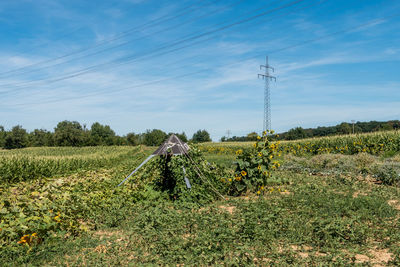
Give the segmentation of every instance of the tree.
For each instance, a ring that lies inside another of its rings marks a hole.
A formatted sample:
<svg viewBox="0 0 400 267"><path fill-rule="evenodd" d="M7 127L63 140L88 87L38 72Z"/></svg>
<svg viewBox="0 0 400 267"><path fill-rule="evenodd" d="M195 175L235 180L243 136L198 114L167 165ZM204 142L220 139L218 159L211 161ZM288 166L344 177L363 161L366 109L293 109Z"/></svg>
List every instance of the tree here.
<svg viewBox="0 0 400 267"><path fill-rule="evenodd" d="M80 122L72 121L63 121L58 123L56 128L55 129L55 144L58 146L80 146L84 145L84 131L82 127L79 123Z"/></svg>
<svg viewBox="0 0 400 267"><path fill-rule="evenodd" d="M94 146L101 145L113 145L114 143L115 132L107 125L101 125L100 123L96 122L92 124L90 132L90 139L89 144Z"/></svg>
<svg viewBox="0 0 400 267"><path fill-rule="evenodd" d="M352 133L352 126L351 126L347 123L344 122L342 123L338 126L338 133L343 134L348 134Z"/></svg>
<svg viewBox="0 0 400 267"><path fill-rule="evenodd" d="M9 149L23 148L27 146L28 144L28 135L25 129L18 125L19 126L14 126L11 131L7 133L4 143L4 148Z"/></svg>
<svg viewBox="0 0 400 267"><path fill-rule="evenodd" d="M6 139L6 131L5 131L3 126L0 126L0 147L4 147L5 137Z"/></svg>
<svg viewBox="0 0 400 267"><path fill-rule="evenodd" d="M258 136L259 136L256 132L252 132L248 134L247 135L247 141L256 141Z"/></svg>
<svg viewBox="0 0 400 267"><path fill-rule="evenodd" d="M209 134L206 130L198 130L197 132L193 134L192 141L195 143L208 142L212 141Z"/></svg>
<svg viewBox="0 0 400 267"><path fill-rule="evenodd" d="M153 129L152 131L148 130L146 132L144 135L144 144L148 146L158 146L162 144L166 139L167 138L167 134L161 130L157 129Z"/></svg>
<svg viewBox="0 0 400 267"><path fill-rule="evenodd" d="M128 133L126 137L126 138L128 145L134 146L139 145L139 136L134 133Z"/></svg>
<svg viewBox="0 0 400 267"><path fill-rule="evenodd" d="M54 137L52 133L44 129L35 129L34 131L29 134L30 144L32 146L37 146L35 147L44 146L53 146L54 144Z"/></svg>
<svg viewBox="0 0 400 267"><path fill-rule="evenodd" d="M113 139L113 144L116 145L120 146L125 145L127 145L128 144L126 139L127 138L123 137L116 135Z"/></svg>
<svg viewBox="0 0 400 267"><path fill-rule="evenodd" d="M304 138L306 137L306 133L302 127L295 127L297 128L290 129L287 133L287 140L294 140Z"/></svg>

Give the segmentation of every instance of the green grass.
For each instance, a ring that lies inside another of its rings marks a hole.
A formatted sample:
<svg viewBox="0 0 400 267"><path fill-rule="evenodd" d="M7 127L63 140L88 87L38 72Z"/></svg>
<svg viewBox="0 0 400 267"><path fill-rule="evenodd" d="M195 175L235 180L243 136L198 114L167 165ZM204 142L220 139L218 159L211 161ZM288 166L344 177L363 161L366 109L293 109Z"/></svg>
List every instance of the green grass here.
<svg viewBox="0 0 400 267"><path fill-rule="evenodd" d="M259 197L251 194L246 196L215 201L206 205L166 200L161 194L151 190L143 192L141 196L137 196L130 189L141 183L134 178L121 190L110 190L150 152L152 148L144 150L140 156L123 158L114 166L54 179L24 182L9 191L26 189L25 195L61 180L66 184L58 188L70 193L65 204L65 213L78 208L80 213L67 213L71 216L78 216L90 226L87 231L74 234L63 230L55 231L44 239L42 243L29 249L25 246L0 247L0 265L8 265L59 266L73 266L88 265L95 266L125 265L135 266L172 265L183 264L192 266L215 265L239 266L244 265L319 265L347 265L400 264L400 187L378 184L361 176L357 168L348 172L343 171L341 160L352 163L364 160L347 155L328 166L323 164L325 159L307 157L299 166L301 158L285 158L284 164L292 168L275 172L268 185L267 193ZM234 160L233 155L216 155L211 153L206 155L208 160L229 167ZM398 159L373 157L375 163ZM310 172L308 168L313 168L319 171ZM328 163L334 160L329 158Z"/></svg>

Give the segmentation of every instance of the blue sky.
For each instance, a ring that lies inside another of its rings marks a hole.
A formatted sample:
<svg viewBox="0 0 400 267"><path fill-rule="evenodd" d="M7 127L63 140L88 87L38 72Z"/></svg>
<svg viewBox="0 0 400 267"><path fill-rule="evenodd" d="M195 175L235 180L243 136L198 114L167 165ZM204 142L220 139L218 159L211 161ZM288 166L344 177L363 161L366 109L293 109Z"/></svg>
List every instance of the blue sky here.
<svg viewBox="0 0 400 267"><path fill-rule="evenodd" d="M277 83L271 84L272 128L279 132L298 126L307 127L336 124L341 122L400 119L400 2L395 0L275 0L194 0L180 1L150 0L90 1L64 0L1 0L0 5L0 124L9 129L18 123L29 130L40 128L51 130L62 120L76 120L89 126L96 121L109 125L120 135L156 128L169 132L186 132L189 137L198 129L207 129L216 141L229 130L236 136L262 130L263 106L263 81L257 78L260 64L264 64L265 56L269 55L270 63L276 70Z"/></svg>

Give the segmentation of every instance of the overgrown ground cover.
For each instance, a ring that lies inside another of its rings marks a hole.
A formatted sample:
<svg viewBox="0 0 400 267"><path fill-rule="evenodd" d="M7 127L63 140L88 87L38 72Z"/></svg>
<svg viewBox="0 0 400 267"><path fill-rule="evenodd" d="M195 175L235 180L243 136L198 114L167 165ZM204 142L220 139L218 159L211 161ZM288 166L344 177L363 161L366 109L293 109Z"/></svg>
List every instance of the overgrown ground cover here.
<svg viewBox="0 0 400 267"><path fill-rule="evenodd" d="M0 226L0 265L18 264L75 266L80 265L222 265L329 265L346 265L400 264L400 187L395 183L384 183L373 171L376 166L392 165L396 173L399 162L397 154L373 156L368 154L345 155L337 154L305 155L283 155L279 160L282 164L281 170L274 172L263 195L250 193L240 197L225 196L226 200L218 199L201 203L194 201L173 201L164 194L149 188L144 181L157 174L149 164L138 177L134 178L121 188L114 187L155 148L129 148L128 155L120 158L111 165L67 174L57 174L55 178L28 179L1 187ZM218 173L228 179L233 172L232 166L235 156L231 154L206 153L206 158L232 170ZM21 242L25 234L31 245Z"/></svg>

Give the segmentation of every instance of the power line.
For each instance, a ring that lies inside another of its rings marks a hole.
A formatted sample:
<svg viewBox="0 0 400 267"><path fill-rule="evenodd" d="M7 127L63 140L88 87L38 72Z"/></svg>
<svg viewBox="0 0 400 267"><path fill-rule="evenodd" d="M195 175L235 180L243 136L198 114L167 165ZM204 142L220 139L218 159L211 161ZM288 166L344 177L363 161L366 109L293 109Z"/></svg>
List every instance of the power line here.
<svg viewBox="0 0 400 267"><path fill-rule="evenodd" d="M152 20L119 33L112 37L108 39L103 40L91 46L73 51L60 56L45 60L35 63L19 68L5 72L0 73L0 77L6 74L18 72L19 70L23 70L32 67L58 60L77 54L79 54L92 49L96 48L108 43L118 40L127 36L135 32L138 32L145 29L159 25L170 20L178 18L187 14L191 12L193 8L199 3L204 2L204 0L200 0L184 8L182 8L181 12L176 15L172 16L168 14L162 16Z"/></svg>
<svg viewBox="0 0 400 267"><path fill-rule="evenodd" d="M134 42L142 40L155 35L169 31L193 22L203 18L208 17L232 7L237 5L241 3L246 0L240 0L228 6L225 6L221 8L196 17L190 17L190 19L173 26L162 29L125 42L109 47L103 49L92 53L82 55L82 56L70 59L66 61L61 62L50 65L46 65L38 68L27 70L23 72L17 73L18 75L30 73L39 71L45 69L57 67L73 61L79 60L88 57L96 55L128 45ZM9 75L5 77L9 77Z"/></svg>
<svg viewBox="0 0 400 267"><path fill-rule="evenodd" d="M306 0L296 0L289 3L270 10L266 11L260 13L233 23L228 24L224 26L218 27L215 29L191 36L185 38L174 42L165 44L165 45L149 51L148 53L141 53L140 56L136 55L132 55L128 57L123 57L118 59L103 63L90 66L80 70L77 72L72 72L62 77L55 79L51 80L47 79L39 79L34 81L46 81L50 83L73 78L79 76L89 73L100 68L115 64L125 64L134 60L138 58L150 55L158 51L174 47L183 43L189 42L194 40L199 39L205 36L219 32L230 28L256 19L260 17L265 16L274 12L290 7ZM26 82L18 84L16 86L33 83L31 82ZM182 48L179 48L173 51L179 51ZM11 86L9 85L1 85L4 86Z"/></svg>
<svg viewBox="0 0 400 267"><path fill-rule="evenodd" d="M15 104L12 106L22 106L34 104L42 104L60 102L67 100L80 99L93 96L99 95L99 93L105 95L113 94L117 93L131 89L142 87L165 82L165 81L174 80L182 78L191 76L209 71L209 69L204 69L193 72L167 78L145 83L116 90L111 91L107 89L100 92L95 92L91 94L82 95L77 97L73 97L61 99L50 99L46 102L42 101L41 103L27 103ZM375 24L380 21L394 18L400 16L400 13L390 15L386 16L364 23L358 25L353 27L338 31L316 38L306 40L297 44L292 45L282 48L274 50L269 51L268 54L273 54L277 53L297 47L332 37L333 36L341 34L350 32L364 27ZM240 62L234 62L227 64L222 65L224 66L229 66L241 63L246 60L248 60L259 57L262 54L257 54L250 57L245 58L240 60Z"/></svg>

